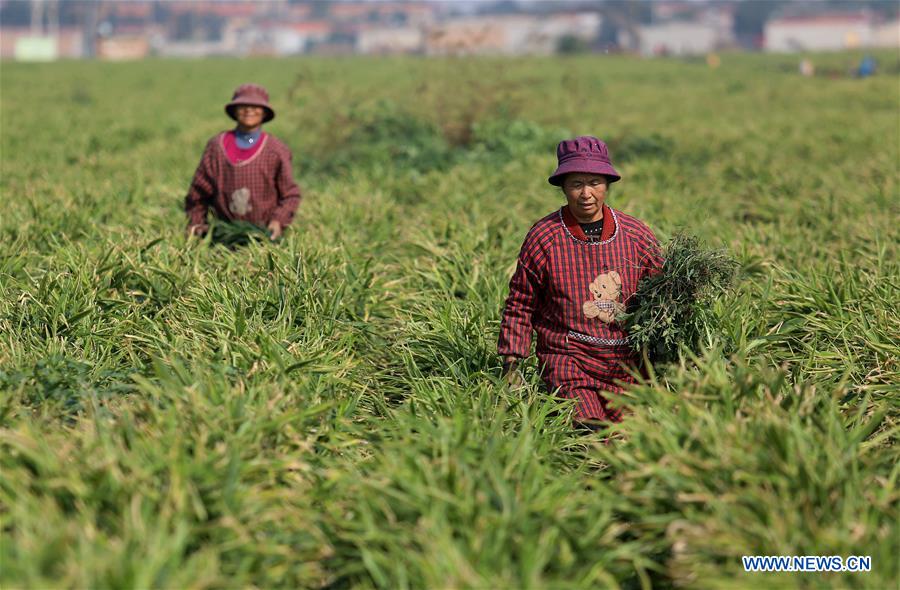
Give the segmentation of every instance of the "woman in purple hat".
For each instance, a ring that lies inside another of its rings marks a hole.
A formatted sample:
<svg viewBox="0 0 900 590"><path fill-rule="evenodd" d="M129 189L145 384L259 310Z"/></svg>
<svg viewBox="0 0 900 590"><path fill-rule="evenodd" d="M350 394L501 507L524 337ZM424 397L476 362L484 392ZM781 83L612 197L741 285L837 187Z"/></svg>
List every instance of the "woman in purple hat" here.
<svg viewBox="0 0 900 590"><path fill-rule="evenodd" d="M557 149L558 167L548 181L561 188L568 204L538 221L527 234L519 255L502 318L498 349L503 361L505 374L510 384L521 381L516 365L530 354L533 331L537 336L536 351L543 379L549 390L576 401L575 422L590 426L609 421L621 421L621 414L607 402L634 380L627 370L640 360L626 343L626 334L616 320L641 279L661 267L662 261L657 239L647 225L635 218L609 207L606 203L610 184L622 178L611 164L606 144L595 137L583 136L561 142Z"/></svg>
<svg viewBox="0 0 900 590"><path fill-rule="evenodd" d="M225 107L226 114L238 123L233 130L221 132L209 140L193 178L185 204L185 209L188 219L188 234L202 236L208 231L207 214L210 210L217 219L229 221L245 221L267 229L272 240L279 238L292 220L300 199L300 191L292 177L291 150L275 137L262 131L262 125L275 118L275 113L269 104L268 92L262 87L254 84L243 84L235 90L231 101Z"/></svg>

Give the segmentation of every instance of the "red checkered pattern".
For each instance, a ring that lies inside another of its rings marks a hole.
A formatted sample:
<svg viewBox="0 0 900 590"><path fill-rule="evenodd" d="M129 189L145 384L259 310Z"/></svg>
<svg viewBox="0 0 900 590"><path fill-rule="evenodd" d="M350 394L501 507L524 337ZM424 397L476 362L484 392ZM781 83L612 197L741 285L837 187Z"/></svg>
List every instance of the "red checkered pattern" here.
<svg viewBox="0 0 900 590"><path fill-rule="evenodd" d="M290 224L300 200L300 191L293 179L290 148L271 135L266 134L257 152L249 159L233 164L227 156L224 141L227 132L222 132L209 140L194 176L184 204L189 225L206 226L208 210L217 218L231 221L242 220L264 227L274 220L280 221L283 227Z"/></svg>
<svg viewBox="0 0 900 590"><path fill-rule="evenodd" d="M601 274L616 270L621 278L621 303L627 303L641 279L662 267L662 259L658 242L652 231L641 221L604 205L604 230L599 241L588 239L566 206L543 218L531 228L521 249L502 318L498 350L500 355L524 358L530 355L533 331L537 334L536 352L546 386L563 397L577 400L577 419L621 420L620 412L608 407L608 394L622 392L624 384L634 382L624 367L636 364L638 357L626 344L626 332L616 323L587 317L583 310L584 303L595 299L588 286Z"/></svg>

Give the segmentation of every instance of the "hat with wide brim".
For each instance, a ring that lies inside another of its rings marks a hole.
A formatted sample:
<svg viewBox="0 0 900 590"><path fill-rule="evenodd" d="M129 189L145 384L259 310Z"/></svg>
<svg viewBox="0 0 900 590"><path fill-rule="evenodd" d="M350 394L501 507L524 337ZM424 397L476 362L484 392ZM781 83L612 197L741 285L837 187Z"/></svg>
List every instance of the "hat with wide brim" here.
<svg viewBox="0 0 900 590"><path fill-rule="evenodd" d="M604 142L592 136L582 136L560 142L557 148L558 167L548 179L549 184L561 187L566 174L575 173L600 174L606 176L610 183L620 180L621 176L613 166L610 160L608 149Z"/></svg>
<svg viewBox="0 0 900 590"><path fill-rule="evenodd" d="M268 93L264 87L254 84L243 84L235 89L232 99L229 103L225 105L225 111L231 119L237 120L235 112L235 108L240 105L257 106L263 108L265 112L263 120L263 123L269 122L275 118L275 112L269 104L269 97Z"/></svg>

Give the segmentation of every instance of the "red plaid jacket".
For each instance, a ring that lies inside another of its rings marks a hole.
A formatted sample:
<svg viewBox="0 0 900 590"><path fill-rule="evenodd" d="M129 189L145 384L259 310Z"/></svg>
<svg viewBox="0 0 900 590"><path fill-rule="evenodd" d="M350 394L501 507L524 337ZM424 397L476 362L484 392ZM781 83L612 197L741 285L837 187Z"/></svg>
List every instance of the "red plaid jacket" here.
<svg viewBox="0 0 900 590"><path fill-rule="evenodd" d="M264 227L274 220L280 221L283 227L290 224L301 197L300 191L293 179L290 148L270 134L265 134L259 149L249 159L233 164L227 156L224 143L225 131L209 140L193 178L185 203L189 226L198 225L202 227L207 224L207 214L210 209L217 218L231 221L242 220Z"/></svg>
<svg viewBox="0 0 900 590"><path fill-rule="evenodd" d="M579 417L618 420L618 413L606 407L606 397L600 393L622 391L621 382L633 381L625 368L638 360L626 343L626 333L614 319L634 293L639 280L661 267L662 259L658 242L652 231L641 220L604 206L604 228L599 240L589 240L566 206L540 220L529 231L522 246L501 321L498 351L500 355L524 358L530 354L533 332L537 335L536 353L541 366L543 379L550 390L578 400L577 411Z"/></svg>

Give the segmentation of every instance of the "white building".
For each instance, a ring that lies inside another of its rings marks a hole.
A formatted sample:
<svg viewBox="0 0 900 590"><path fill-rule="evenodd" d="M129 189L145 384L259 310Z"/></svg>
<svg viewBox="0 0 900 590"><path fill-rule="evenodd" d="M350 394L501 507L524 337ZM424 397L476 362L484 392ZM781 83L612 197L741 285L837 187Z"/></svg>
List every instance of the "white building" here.
<svg viewBox="0 0 900 590"><path fill-rule="evenodd" d="M560 40L565 37L572 37L588 43L593 42L599 36L602 23L602 16L597 13L584 12L586 13L558 14L550 15L540 20L536 28L536 36L531 43L531 52L546 55L556 52L559 47Z"/></svg>
<svg viewBox="0 0 900 590"><path fill-rule="evenodd" d="M80 28L63 27L46 34L42 33L37 33L31 28L21 28L1 27L0 32L0 59L15 59L23 61L50 61L61 58L83 58L85 53L85 32Z"/></svg>
<svg viewBox="0 0 900 590"><path fill-rule="evenodd" d="M667 23L637 27L638 40L637 38L638 50L644 56L661 55L690 55L707 53L716 49L720 41L720 34L716 27L702 22L680 21L673 21Z"/></svg>
<svg viewBox="0 0 900 590"><path fill-rule="evenodd" d="M787 16L772 19L766 23L764 33L764 46L766 51L779 52L823 51L870 47L874 45L874 33L872 16L863 10L855 13L827 13L809 16Z"/></svg>
<svg viewBox="0 0 900 590"><path fill-rule="evenodd" d="M266 27L267 41L271 44L274 55L292 55L304 53L308 50L311 44L325 41L331 34L332 28L329 23L322 21L307 21L309 22L274 24L270 24Z"/></svg>

